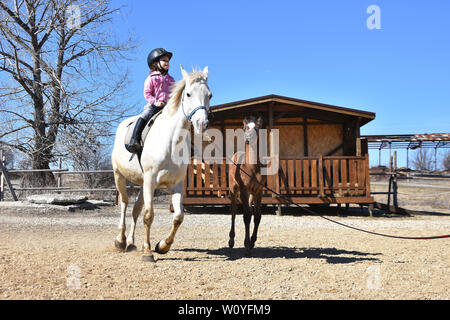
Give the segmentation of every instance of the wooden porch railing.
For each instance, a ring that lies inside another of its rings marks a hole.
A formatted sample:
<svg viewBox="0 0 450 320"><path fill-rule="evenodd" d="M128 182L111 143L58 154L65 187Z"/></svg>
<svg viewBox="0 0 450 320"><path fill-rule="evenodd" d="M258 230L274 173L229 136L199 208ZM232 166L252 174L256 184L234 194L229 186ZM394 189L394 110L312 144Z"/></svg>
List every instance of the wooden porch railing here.
<svg viewBox="0 0 450 320"><path fill-rule="evenodd" d="M331 199L342 199L334 202L345 203L344 198L349 198L350 202L362 202L370 200L370 187L368 155L362 157L350 156L325 156L294 158L284 158L279 160L279 169L277 174L267 177L267 186L273 190L300 203L309 203L308 199L326 198ZM228 165L223 159L221 163L208 164L194 161L189 165L185 182L185 203L195 203L188 198L203 199L203 203L228 203L228 177ZM265 189L263 203L277 203L276 199L270 200L268 198L276 198L269 190ZM357 198L367 198L363 200L354 200ZM212 199L224 199L222 202Z"/></svg>

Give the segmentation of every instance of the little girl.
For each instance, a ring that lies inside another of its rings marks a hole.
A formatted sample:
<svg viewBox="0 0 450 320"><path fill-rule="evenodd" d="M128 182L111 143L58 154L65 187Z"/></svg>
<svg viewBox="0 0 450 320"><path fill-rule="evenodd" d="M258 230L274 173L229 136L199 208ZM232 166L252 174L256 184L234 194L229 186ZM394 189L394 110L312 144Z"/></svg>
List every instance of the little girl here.
<svg viewBox="0 0 450 320"><path fill-rule="evenodd" d="M125 145L126 148L129 152L134 153L140 151L140 136L146 124L151 117L164 107L169 99L170 89L175 80L168 74L169 66L169 62L173 54L162 48L158 48L151 51L147 59L148 65L150 69L150 74L146 79L144 85L144 96L148 103L145 107L143 112L137 120L130 143Z"/></svg>

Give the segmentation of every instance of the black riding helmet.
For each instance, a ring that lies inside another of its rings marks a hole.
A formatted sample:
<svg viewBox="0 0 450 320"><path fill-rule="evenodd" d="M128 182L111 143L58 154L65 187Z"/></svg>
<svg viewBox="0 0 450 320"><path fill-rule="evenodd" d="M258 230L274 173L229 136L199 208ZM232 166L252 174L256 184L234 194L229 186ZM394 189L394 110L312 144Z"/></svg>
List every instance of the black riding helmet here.
<svg viewBox="0 0 450 320"><path fill-rule="evenodd" d="M169 60L170 60L173 54L172 53L167 51L163 48L157 48L153 50L152 50L148 56L147 60L149 68L156 62L158 62L159 58L163 56L168 56Z"/></svg>

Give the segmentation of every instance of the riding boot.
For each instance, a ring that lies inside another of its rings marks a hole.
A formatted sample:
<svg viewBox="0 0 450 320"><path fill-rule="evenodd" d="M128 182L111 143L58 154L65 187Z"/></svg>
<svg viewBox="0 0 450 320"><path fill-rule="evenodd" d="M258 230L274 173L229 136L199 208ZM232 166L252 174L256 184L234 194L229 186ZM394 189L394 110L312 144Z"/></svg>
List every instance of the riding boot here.
<svg viewBox="0 0 450 320"><path fill-rule="evenodd" d="M139 117L136 122L133 132L132 137L129 144L125 144L126 149L131 153L136 153L141 151L141 147L140 142L142 132L147 122L147 121L140 117Z"/></svg>

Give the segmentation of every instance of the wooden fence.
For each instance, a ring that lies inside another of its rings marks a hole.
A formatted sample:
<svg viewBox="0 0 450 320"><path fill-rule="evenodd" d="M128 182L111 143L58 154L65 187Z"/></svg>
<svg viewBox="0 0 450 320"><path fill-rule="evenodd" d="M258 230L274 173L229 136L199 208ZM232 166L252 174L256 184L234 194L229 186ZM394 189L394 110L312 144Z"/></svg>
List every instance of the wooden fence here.
<svg viewBox="0 0 450 320"><path fill-rule="evenodd" d="M36 169L22 170L15 169L11 170L5 170L0 172L0 201L4 200L4 196L6 190L4 182L6 182L10 193L15 201L17 201L16 191L40 191L44 192L53 191L57 193L64 192L115 192L116 190L115 186L104 188L81 188L67 187L63 186L62 177L64 175L76 175L95 174L108 173L113 174L113 170L102 170L80 171L70 171L67 169ZM23 187L13 186L12 182L10 181L9 176L17 174L25 174L34 173L37 172L52 172L56 177L57 185L53 187ZM128 188L140 188L138 187L128 186Z"/></svg>
<svg viewBox="0 0 450 320"><path fill-rule="evenodd" d="M289 199L278 197L268 190L264 190L262 204L287 204L291 202L296 203L316 204L329 203L345 204L352 203L370 203L374 201L370 191L370 177L368 155L362 157L352 156L324 156L280 159L278 173L267 177L266 186ZM221 163L208 164L203 162L192 162L188 167L185 182L184 198L183 203L189 205L230 204L228 185L228 166L224 158ZM74 188L63 186L62 177L66 175L94 174L105 173L112 174L112 170L72 171L60 167L58 169L42 170L7 170L2 166L1 177L0 201L3 199L5 188L4 181L7 181L12 195L15 197L14 191L71 192L116 192L115 186L103 188ZM55 174L58 186L33 188L29 187L11 187L6 174L25 174L40 171L50 171ZM139 188L130 185L129 188Z"/></svg>

